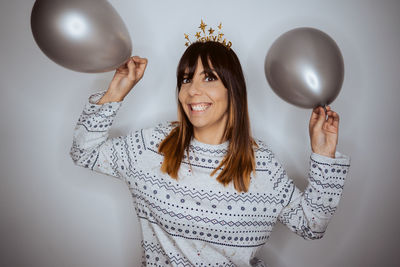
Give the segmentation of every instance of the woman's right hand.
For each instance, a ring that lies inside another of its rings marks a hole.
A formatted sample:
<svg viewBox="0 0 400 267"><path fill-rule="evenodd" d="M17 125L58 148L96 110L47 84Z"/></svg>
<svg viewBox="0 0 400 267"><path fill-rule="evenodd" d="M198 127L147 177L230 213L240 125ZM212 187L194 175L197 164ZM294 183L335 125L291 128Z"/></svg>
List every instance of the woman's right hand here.
<svg viewBox="0 0 400 267"><path fill-rule="evenodd" d="M146 58L141 58L138 56L133 56L125 63L117 69L107 91L97 104L103 104L109 102L117 102L122 101L125 97L131 90L139 81L143 76L148 62Z"/></svg>

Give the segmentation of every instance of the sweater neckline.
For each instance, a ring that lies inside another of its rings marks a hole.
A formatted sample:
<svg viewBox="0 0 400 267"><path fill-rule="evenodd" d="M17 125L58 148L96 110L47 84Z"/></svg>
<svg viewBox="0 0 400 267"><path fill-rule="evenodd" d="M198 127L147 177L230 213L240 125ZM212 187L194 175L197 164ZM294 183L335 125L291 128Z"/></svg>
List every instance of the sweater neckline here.
<svg viewBox="0 0 400 267"><path fill-rule="evenodd" d="M199 153L206 155L213 156L218 156L225 155L228 149L229 144L229 140L226 141L220 144L215 144L217 145L212 144L208 144L201 142L195 138L193 136L190 144L190 148L196 152Z"/></svg>

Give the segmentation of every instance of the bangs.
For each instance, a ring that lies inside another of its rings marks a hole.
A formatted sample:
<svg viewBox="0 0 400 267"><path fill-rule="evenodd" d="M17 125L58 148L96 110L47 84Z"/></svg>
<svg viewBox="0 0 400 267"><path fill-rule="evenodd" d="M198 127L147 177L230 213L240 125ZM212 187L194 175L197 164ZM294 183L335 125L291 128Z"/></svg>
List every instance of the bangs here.
<svg viewBox="0 0 400 267"><path fill-rule="evenodd" d="M204 69L204 73L209 77L217 78L216 74L220 77L226 88L226 79L224 79L223 71L223 67L221 65L220 58L226 56L227 51L225 47L221 44L217 42L212 42L204 43L198 42L200 43L195 43L188 47L188 48L183 55L178 65L177 72L177 89L179 93L181 87L183 79L186 78L192 79L197 68L198 60L200 58Z"/></svg>

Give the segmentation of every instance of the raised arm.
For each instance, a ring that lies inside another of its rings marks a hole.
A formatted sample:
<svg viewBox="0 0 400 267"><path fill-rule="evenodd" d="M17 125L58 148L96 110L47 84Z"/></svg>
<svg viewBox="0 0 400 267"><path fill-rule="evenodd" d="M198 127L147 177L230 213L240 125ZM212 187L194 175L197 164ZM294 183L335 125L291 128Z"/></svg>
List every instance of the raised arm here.
<svg viewBox="0 0 400 267"><path fill-rule="evenodd" d="M322 238L330 220L334 214L338 206L342 194L344 183L350 167L350 157L336 151L335 158L327 157L313 152L310 157L310 166L308 178L308 184L303 193L297 188L278 162L276 172L280 172L283 178L288 184L288 190L289 198L277 219L284 224L292 231L307 240L318 239Z"/></svg>
<svg viewBox="0 0 400 267"><path fill-rule="evenodd" d="M75 164L99 172L123 179L128 183L126 178L130 170L137 160L138 155L141 154L138 144L140 131L134 132L127 136L108 139L108 132L122 103L122 101L134 86L142 77L147 63L147 59L142 59L138 57L133 57L130 61L117 69L113 78L107 91L98 93L91 96L79 118L74 130L72 148L71 146L70 155Z"/></svg>
<svg viewBox="0 0 400 267"><path fill-rule="evenodd" d="M338 142L339 119L339 115L327 106L327 115L322 107L318 107L313 110L310 118L309 129L312 153L310 157L310 165L308 179L308 185L302 193L287 176L281 165L278 163L279 168L277 170L289 183L290 198L286 205L280 212L278 219L287 226L294 232L306 239L319 239L323 236L330 220L337 208L342 194L344 184L350 165L350 157L342 154L336 151L336 146Z"/></svg>

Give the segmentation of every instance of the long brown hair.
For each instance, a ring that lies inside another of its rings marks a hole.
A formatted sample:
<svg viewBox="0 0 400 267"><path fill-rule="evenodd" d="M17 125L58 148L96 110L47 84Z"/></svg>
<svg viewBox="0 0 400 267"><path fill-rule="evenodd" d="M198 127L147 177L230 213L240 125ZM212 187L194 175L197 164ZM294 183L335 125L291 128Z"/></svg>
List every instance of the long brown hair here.
<svg viewBox="0 0 400 267"><path fill-rule="evenodd" d="M250 184L250 176L252 171L255 171L255 160L253 146L259 147L251 136L251 131L248 113L246 85L240 62L234 51L226 48L223 44L213 41L206 42L197 42L193 43L186 49L179 62L177 69L177 96L179 93L185 73L185 69L189 71L188 76L191 80L197 67L198 58L200 57L205 72L212 73L210 63L220 78L225 87L228 89L228 117L227 122L223 136L223 140L229 140L229 144L227 153L224 158L218 166L209 176L215 175L216 171L224 166L216 180L226 186L233 180L235 190L247 192ZM178 121L174 122L176 127L172 129L170 133L161 143L158 150L165 157L161 167L161 171L169 174L173 179L178 179L178 173L185 150L189 159L189 145L193 135L193 127L184 110L182 105L178 99Z"/></svg>

